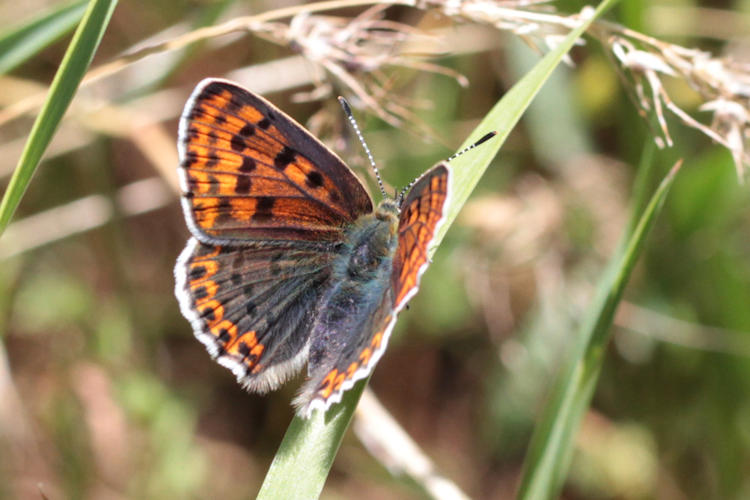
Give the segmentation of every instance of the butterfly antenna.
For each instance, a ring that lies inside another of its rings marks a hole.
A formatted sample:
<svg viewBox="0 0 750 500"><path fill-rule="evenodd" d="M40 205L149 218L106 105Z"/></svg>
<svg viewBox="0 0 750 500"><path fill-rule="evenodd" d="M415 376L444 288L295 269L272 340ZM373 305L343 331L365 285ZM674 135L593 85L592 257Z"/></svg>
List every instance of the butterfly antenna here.
<svg viewBox="0 0 750 500"><path fill-rule="evenodd" d="M497 135L497 131L492 131L486 134L473 144L454 154L449 157L445 161L449 162L459 156L476 147L480 145ZM418 179L417 177L402 190L398 196L398 204L400 205L403 200L405 195Z"/></svg>
<svg viewBox="0 0 750 500"><path fill-rule="evenodd" d="M449 162L459 156L482 144L490 139L496 135L497 135L497 131L491 131L485 135L476 142L460 151L457 152L445 160Z"/></svg>
<svg viewBox="0 0 750 500"><path fill-rule="evenodd" d="M388 197L378 169L376 165L373 157L367 145L354 117L350 106L344 97L339 96L338 99L348 120L355 132L367 156L376 177L379 188L384 197Z"/></svg>

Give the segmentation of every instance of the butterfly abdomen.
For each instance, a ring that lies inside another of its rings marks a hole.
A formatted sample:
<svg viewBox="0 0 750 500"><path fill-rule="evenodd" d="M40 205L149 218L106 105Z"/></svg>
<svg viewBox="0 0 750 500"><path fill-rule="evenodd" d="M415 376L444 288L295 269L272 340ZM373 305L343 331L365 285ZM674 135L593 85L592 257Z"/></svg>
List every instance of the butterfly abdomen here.
<svg viewBox="0 0 750 500"><path fill-rule="evenodd" d="M322 352L326 351L327 355L338 354L338 349L331 347L345 344L346 339L368 325L373 311L379 306L388 287L397 241L396 230L397 222L396 218L383 220L372 215L362 216L347 235L347 240L332 266L331 285L319 304L317 317L312 331L311 366L322 360Z"/></svg>

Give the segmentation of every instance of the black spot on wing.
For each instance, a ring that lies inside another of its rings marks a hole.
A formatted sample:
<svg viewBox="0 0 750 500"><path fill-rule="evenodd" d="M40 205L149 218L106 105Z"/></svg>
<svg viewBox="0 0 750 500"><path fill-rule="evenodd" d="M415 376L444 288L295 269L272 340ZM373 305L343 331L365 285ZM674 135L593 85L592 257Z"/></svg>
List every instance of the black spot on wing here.
<svg viewBox="0 0 750 500"><path fill-rule="evenodd" d="M248 356L250 352L250 349L246 342L242 341L238 343L238 351L243 357L244 358Z"/></svg>
<svg viewBox="0 0 750 500"><path fill-rule="evenodd" d="M250 192L252 184L250 176L241 175L237 177L235 188L235 192L238 194L247 194Z"/></svg>
<svg viewBox="0 0 750 500"><path fill-rule="evenodd" d="M274 159L274 166L279 170L283 170L296 159L297 152L285 145L281 152L278 153Z"/></svg>
<svg viewBox="0 0 750 500"><path fill-rule="evenodd" d="M227 343L231 338L231 337L227 329L222 328L219 333L218 340L223 343Z"/></svg>
<svg viewBox="0 0 750 500"><path fill-rule="evenodd" d="M306 182L309 187L313 188L317 188L322 186L324 182L323 177L318 171L314 171L307 172L306 178Z"/></svg>
<svg viewBox="0 0 750 500"><path fill-rule="evenodd" d="M254 134L255 132L255 128L252 124L248 123L239 131L240 135L244 137L248 137Z"/></svg>
<svg viewBox="0 0 750 500"><path fill-rule="evenodd" d="M246 304L246 312L249 316L253 316L257 310L257 306L254 302L250 301Z"/></svg>
<svg viewBox="0 0 750 500"><path fill-rule="evenodd" d="M205 267L203 266L196 266L191 269L189 273L189 277L190 281L194 281L200 279L205 276L207 271Z"/></svg>
<svg viewBox="0 0 750 500"><path fill-rule="evenodd" d="M257 221L266 221L273 217L273 207L276 200L272 197L259 197L256 204L255 211L252 218Z"/></svg>
<svg viewBox="0 0 750 500"><path fill-rule="evenodd" d="M205 309L201 310L200 316L203 318L208 322L210 323L216 320L214 308L210 307L206 307Z"/></svg>
<svg viewBox="0 0 750 500"><path fill-rule="evenodd" d="M254 159L249 157L243 157L241 167L240 165L239 171L245 173L249 173L253 171L258 167Z"/></svg>
<svg viewBox="0 0 750 500"><path fill-rule="evenodd" d="M242 152L245 148L245 142L244 138L240 135L234 135L231 140L231 147L234 151L238 152Z"/></svg>

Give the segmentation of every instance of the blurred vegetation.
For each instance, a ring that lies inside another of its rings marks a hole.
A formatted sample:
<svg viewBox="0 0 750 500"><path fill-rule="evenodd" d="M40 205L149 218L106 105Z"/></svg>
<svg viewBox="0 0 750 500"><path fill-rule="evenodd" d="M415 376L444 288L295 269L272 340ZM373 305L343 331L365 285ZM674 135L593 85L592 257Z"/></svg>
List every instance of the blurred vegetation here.
<svg viewBox="0 0 750 500"><path fill-rule="evenodd" d="M679 157L686 160L625 294L591 409L585 415L562 498L742 499L750 497L750 195L738 178L731 153L667 114L674 148L652 148L654 130L639 114L605 50L593 40L572 52L574 66L558 69L506 144L441 246L409 310L403 313L389 348L370 381L374 393L441 471L472 498L513 498L532 431L604 268L627 224L636 170L644 155L652 155L654 174L647 180L649 193ZM174 190L176 120L194 84L206 76L226 76L262 93L331 143L364 178L368 175L358 144L340 137L346 126L334 99L298 102L299 92L311 90L310 63L288 58L295 52L245 31L144 58L81 89L0 243L0 329L5 353L0 360L0 498L254 498L293 412L289 404L300 380L264 397L244 393L227 370L210 361L176 306L172 269L188 235ZM387 18L444 33L438 63L466 75L471 87L463 89L450 77L408 68L391 68L386 76L390 91L415 104L416 119L399 129L359 110L362 129L389 184L403 186L434 162L449 155L501 95L539 59L516 36L397 6L386 11ZM608 18L663 40L749 62L750 1L624 1ZM279 7L271 2L190 1L156 2L132 1L119 3L93 62L94 69L130 50L204 26ZM424 498L425 492L412 480L393 476L348 432L322 498ZM51 35L0 81L0 117L48 87L71 39ZM0 125L0 180L6 187L37 110ZM8 33L65 4L35 0L21 4L0 1L0 30ZM680 108L709 123L696 94L681 82L665 79L670 96ZM585 3L571 0L552 3L560 12L577 13ZM335 13L352 16L362 10L346 9Z"/></svg>

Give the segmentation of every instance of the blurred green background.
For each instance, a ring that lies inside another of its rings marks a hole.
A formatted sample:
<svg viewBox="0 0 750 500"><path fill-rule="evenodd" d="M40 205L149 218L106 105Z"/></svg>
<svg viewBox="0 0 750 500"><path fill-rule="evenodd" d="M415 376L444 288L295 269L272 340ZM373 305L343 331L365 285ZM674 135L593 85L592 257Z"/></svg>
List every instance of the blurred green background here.
<svg viewBox="0 0 750 500"><path fill-rule="evenodd" d="M679 157L686 160L618 311L614 335L593 404L583 421L563 499L750 499L750 193L739 181L729 152L670 117L673 149L655 150L652 133L627 94L602 46L592 40L572 53L573 66L558 69L506 144L441 246L409 310L403 313L389 348L370 382L375 394L442 472L473 498L513 498L532 428L602 271L626 225L636 167L645 153L654 157L653 187ZM142 60L82 90L33 180L10 229L0 239L0 328L4 350L0 364L0 498L253 498L293 413L290 404L301 378L264 397L245 393L227 370L212 362L178 311L171 269L188 236L173 185L177 118L193 86L206 76L228 76L261 93L327 140L365 178L368 174L358 144L340 137L345 124L334 98L298 103L299 91L309 91L311 63L292 58L294 51L242 32ZM435 40L440 64L466 75L471 87L463 90L452 78L412 69L389 68L384 75L395 93L415 106L415 126L397 129L360 110L356 115L387 183L399 187L451 152L502 94L539 58L517 36L405 8L392 8L386 17L443 34ZM608 16L647 35L750 63L750 1L626 0ZM92 66L104 64L131 48L171 38L196 27L280 7L279 2L153 1L120 2ZM348 432L322 498L425 498L425 492L411 480L394 476ZM70 38L70 33L0 78L0 106L6 111L49 85ZM0 126L0 182L6 185L34 117L25 115ZM56 2L0 2L0 30L21 25ZM675 104L706 122L699 97L680 81L664 81ZM583 2L551 2L561 12L579 12ZM361 10L346 9L336 14L354 16Z"/></svg>

